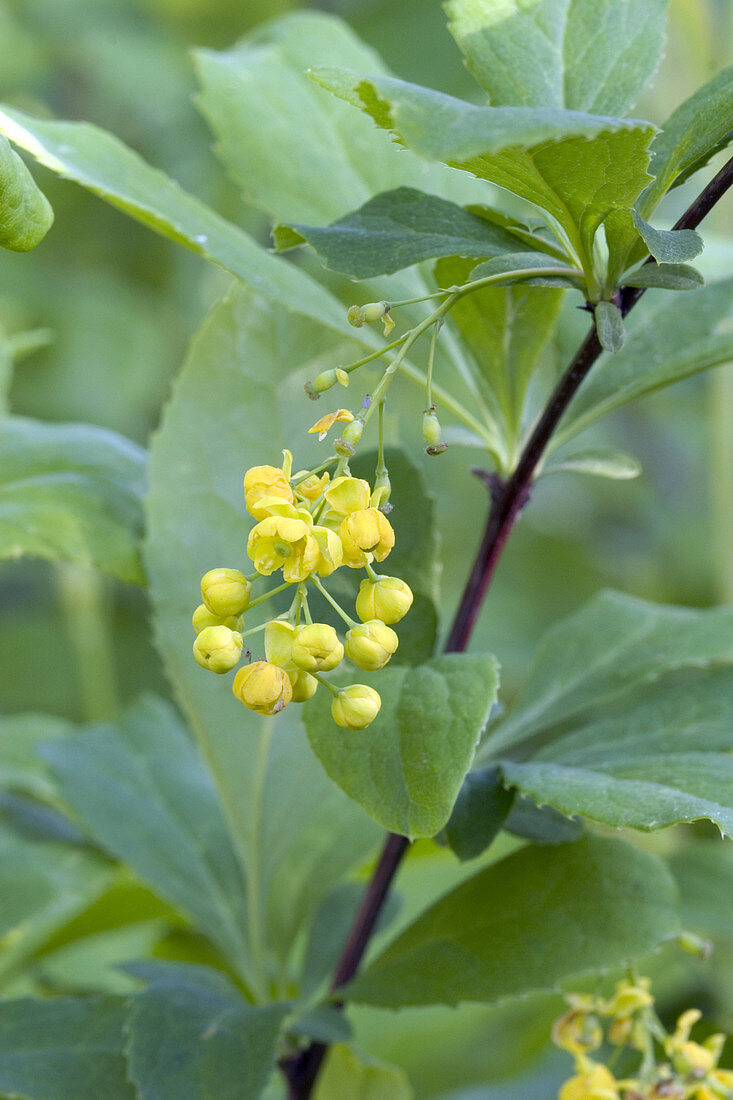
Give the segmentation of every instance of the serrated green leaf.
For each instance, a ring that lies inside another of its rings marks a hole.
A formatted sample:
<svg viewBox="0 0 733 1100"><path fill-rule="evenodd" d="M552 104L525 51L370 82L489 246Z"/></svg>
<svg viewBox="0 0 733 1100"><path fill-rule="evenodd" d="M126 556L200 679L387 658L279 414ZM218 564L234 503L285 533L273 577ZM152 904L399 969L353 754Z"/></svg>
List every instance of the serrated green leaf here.
<svg viewBox="0 0 733 1100"><path fill-rule="evenodd" d="M651 148L652 158L650 168L654 178L642 195L637 205L640 214L646 218L652 213L665 193L672 187L680 184L705 165L715 153L726 147L733 138L733 67L725 69L700 88L674 111L654 140Z"/></svg>
<svg viewBox="0 0 733 1100"><path fill-rule="evenodd" d="M38 245L53 224L53 212L49 202L37 186L23 161L14 151L5 137L0 136L0 247L19 252L26 252Z"/></svg>
<svg viewBox="0 0 733 1100"><path fill-rule="evenodd" d="M315 69L314 78L330 91L372 115L378 126L392 130L404 145L428 159L441 160L509 190L544 210L590 277L591 249L595 233L603 222L612 260L625 252L638 237L629 212L648 181L649 145L656 129L652 124L636 120L624 120L541 107L479 107L428 89L386 77L363 78L342 69Z"/></svg>
<svg viewBox="0 0 733 1100"><path fill-rule="evenodd" d="M307 77L307 70L314 65L341 64L375 73L386 72L379 56L358 39L346 22L322 11L294 11L255 30L247 39L228 51L199 50L193 55L201 90L196 102L217 137L216 150L248 200L277 219L323 224L346 213L375 193L409 183L429 189L454 191L462 182L456 173L426 166L413 156L397 150L385 135L376 133L367 119L360 119L344 105L317 88Z"/></svg>
<svg viewBox="0 0 733 1100"><path fill-rule="evenodd" d="M504 824L514 801L515 793L504 786L500 772L495 765L467 773L445 828L445 836L450 847L460 860L467 860L478 856L489 846Z"/></svg>
<svg viewBox="0 0 733 1100"><path fill-rule="evenodd" d="M553 474L570 472L602 477L614 480L626 480L638 477L642 471L640 463L633 456L608 448L593 448L566 456L562 460L545 466L538 477L545 477Z"/></svg>
<svg viewBox="0 0 733 1100"><path fill-rule="evenodd" d="M500 765L506 782L534 798L567 814L579 814L607 824L649 830L708 817L727 835L733 833L733 760L723 753L729 748L733 713L733 669L715 669L676 685L663 679L626 705L611 705L603 716L586 724L576 724L546 744L527 761Z"/></svg>
<svg viewBox="0 0 733 1100"><path fill-rule="evenodd" d="M8 106L0 108L0 130L14 143L28 151L41 163L63 177L71 179L150 228L224 268L262 294L296 312L316 316L337 330L348 331L344 312L337 300L303 272L267 253L239 228L221 217L199 200L186 192L165 174L149 165L131 149L103 130L86 123L41 120Z"/></svg>
<svg viewBox="0 0 733 1100"><path fill-rule="evenodd" d="M143 531L142 498L145 491L146 455L139 447L115 433L88 424L54 424L18 417L6 417L0 424L0 558L14 558L27 555L94 566L129 583L145 583L139 557L139 542Z"/></svg>
<svg viewBox="0 0 733 1100"><path fill-rule="evenodd" d="M633 215L634 224L641 235L650 253L658 263L683 263L694 258L702 252L704 245L702 238L693 230L688 229L676 230L659 230L654 228L634 210Z"/></svg>
<svg viewBox="0 0 733 1100"><path fill-rule="evenodd" d="M254 1100L260 1097L275 1064L277 1039L282 1021L289 1010L289 1005L252 1006L234 991L225 992L206 980L199 980L193 967L172 967L168 974L154 979L149 986L132 1001L125 1027L129 1074L141 1100Z"/></svg>
<svg viewBox="0 0 733 1100"><path fill-rule="evenodd" d="M518 439L528 386L550 343L560 310L564 293L562 289L550 289L540 294L526 286L514 285L505 287L485 287L463 297L456 302L449 315L474 358L476 371L486 398L496 405L510 437ZM457 259L443 259L436 264L435 277L440 286L460 285L472 278L477 269L468 261Z"/></svg>
<svg viewBox="0 0 733 1100"><path fill-rule="evenodd" d="M66 998L42 1000L22 999L0 1001L0 1091L27 1100L78 1100L82 1097L103 1097L107 1100L137 1100L136 1091L128 1080L122 1047L125 1000L113 997Z"/></svg>
<svg viewBox="0 0 733 1100"><path fill-rule="evenodd" d="M468 1001L489 1002L535 990L553 989L562 978L582 971L610 966L653 949L677 931L674 882L662 861L623 842L589 836L577 842L553 848L528 847L483 870L438 901L412 924L342 992L351 1000L388 1007Z"/></svg>
<svg viewBox="0 0 733 1100"><path fill-rule="evenodd" d="M149 696L138 704L112 728L98 727L48 745L42 750L63 796L88 831L108 852L130 864L156 891L191 917L200 931L206 933L246 981L252 979L252 963L248 949L246 892L212 783L171 705Z"/></svg>
<svg viewBox="0 0 733 1100"><path fill-rule="evenodd" d="M494 0L451 0L445 6L449 16L449 29L466 58L467 67L489 94L492 104L562 107L610 115L623 115L652 77L662 57L667 0L654 0L641 4L631 0L535 0L529 3L513 0L498 5Z"/></svg>
<svg viewBox="0 0 733 1100"><path fill-rule="evenodd" d="M525 244L508 232L473 214L456 204L408 187L402 187L375 196L357 210L324 227L295 224L288 227L294 230L318 252L327 267L361 279L394 272L426 259L457 255L478 258L524 251ZM540 266L548 266L547 256L540 254Z"/></svg>
<svg viewBox="0 0 733 1100"><path fill-rule="evenodd" d="M620 285L645 288L656 288L668 290L686 291L698 289L705 282L702 274L690 265L673 263L655 264L649 263L624 276Z"/></svg>
<svg viewBox="0 0 733 1100"><path fill-rule="evenodd" d="M319 1077L314 1094L314 1100L333 1100L337 1097L341 1100L413 1100L415 1094L403 1069L370 1058L362 1057L343 1044L337 1044L331 1048Z"/></svg>
<svg viewBox="0 0 733 1100"><path fill-rule="evenodd" d="M598 594L580 609L547 632L540 643L533 667L514 705L488 734L478 755L483 761L496 757L497 753L590 711L623 700L624 696L668 673L686 669L701 669L733 662L733 609L701 610L659 605L610 591Z"/></svg>
<svg viewBox="0 0 733 1100"><path fill-rule="evenodd" d="M383 708L367 730L347 731L336 726L331 716L331 697L319 692L304 708L306 726L311 746L331 778L385 828L409 837L434 836L446 824L498 689L498 667L494 657L452 654L439 657L414 668L387 668L372 676L359 672L359 682L370 682L380 693Z"/></svg>
<svg viewBox="0 0 733 1100"><path fill-rule="evenodd" d="M559 446L601 417L643 395L699 372L727 362L733 357L733 329L731 325L731 308L733 280L724 280L691 292L679 299L652 292L645 297L644 308L634 311L628 318L628 339L623 349L612 357L601 357L571 403L553 440L553 447Z"/></svg>
<svg viewBox="0 0 733 1100"><path fill-rule="evenodd" d="M81 846L30 839L6 826L0 833L0 976L5 979L59 929L102 894L110 881L110 869L107 863L96 854Z"/></svg>
<svg viewBox="0 0 733 1100"><path fill-rule="evenodd" d="M594 315L598 339L602 347L610 353L615 353L621 349L625 341L625 330L623 318L620 310L614 303L607 301L600 301L594 307Z"/></svg>
<svg viewBox="0 0 733 1100"><path fill-rule="evenodd" d="M283 971L322 896L379 841L379 830L328 780L307 744L297 705L269 721L245 709L232 695L229 678L212 676L197 666L192 657L190 615L200 599L200 578L206 570L224 564L250 568L244 549L251 520L244 509L242 478L248 466L282 462L281 448L291 447L298 469L324 460L315 438L304 431L304 382L324 369L349 360L355 345L333 346L333 338L322 326L269 308L267 302L238 287L213 310L193 342L151 451L147 560L159 642L176 693L214 777L248 887L250 934L266 943ZM279 605L259 608L253 625L284 609ZM238 395L247 397L247 415L242 415ZM261 591L275 586L263 579Z"/></svg>

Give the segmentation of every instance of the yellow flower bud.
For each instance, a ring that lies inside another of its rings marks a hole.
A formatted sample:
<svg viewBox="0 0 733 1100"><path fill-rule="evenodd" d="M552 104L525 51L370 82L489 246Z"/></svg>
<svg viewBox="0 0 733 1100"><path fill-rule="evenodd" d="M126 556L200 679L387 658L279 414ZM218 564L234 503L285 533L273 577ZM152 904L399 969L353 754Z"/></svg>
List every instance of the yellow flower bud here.
<svg viewBox="0 0 733 1100"><path fill-rule="evenodd" d="M265 661L258 661L240 668L233 679L233 693L244 705L262 715L274 715L283 710L292 699L292 687L287 673L275 665Z"/></svg>
<svg viewBox="0 0 733 1100"><path fill-rule="evenodd" d="M356 626L346 633L345 654L351 661L363 670L374 671L384 667L398 647L399 641L397 634L388 626L377 618Z"/></svg>
<svg viewBox="0 0 733 1100"><path fill-rule="evenodd" d="M240 633L232 630L228 626L219 625L205 627L197 636L193 646L194 658L201 667L218 674L226 673L236 666L241 658L242 650L242 637Z"/></svg>
<svg viewBox="0 0 733 1100"><path fill-rule="evenodd" d="M334 479L324 495L331 509L343 517L353 512L368 509L370 505L371 491L368 482L364 480L346 476L341 476Z"/></svg>
<svg viewBox="0 0 733 1100"><path fill-rule="evenodd" d="M296 494L300 497L308 501L312 504L321 496L330 479L330 474L326 471L320 477L314 474L312 474L299 483L296 487Z"/></svg>
<svg viewBox="0 0 733 1100"><path fill-rule="evenodd" d="M269 575L281 567L285 581L300 582L313 572L319 562L320 550L308 524L302 519L276 516L269 516L257 524L250 533L247 546L247 551L258 572L264 575Z"/></svg>
<svg viewBox="0 0 733 1100"><path fill-rule="evenodd" d="M618 1084L615 1078L605 1065L589 1063L587 1072L576 1075L567 1081L562 1087L558 1095L558 1100L619 1100Z"/></svg>
<svg viewBox="0 0 733 1100"><path fill-rule="evenodd" d="M306 672L297 670L293 671L288 670L288 674L292 690L292 701L297 703L304 702L311 698L315 693L318 687L318 682L313 676Z"/></svg>
<svg viewBox="0 0 733 1100"><path fill-rule="evenodd" d="M374 507L352 512L346 516L339 528L338 533L342 543L344 564L352 568L362 568L374 559L381 561L385 559L394 545L395 539L394 531L384 514Z"/></svg>
<svg viewBox="0 0 733 1100"><path fill-rule="evenodd" d="M197 635L206 627L215 626L226 626L235 631L241 631L243 624L242 616L234 615L224 617L213 614L202 602L195 610L192 617L192 625Z"/></svg>
<svg viewBox="0 0 733 1100"><path fill-rule="evenodd" d="M310 673L334 670L344 657L344 648L333 627L327 624L314 623L302 627L296 631L292 647L292 661L299 668Z"/></svg>
<svg viewBox="0 0 733 1100"><path fill-rule="evenodd" d="M376 618L387 624L392 624L401 620L408 612L413 602L413 594L408 584L399 578L385 576L372 580L368 578L362 581L356 600L356 611L363 623Z"/></svg>
<svg viewBox="0 0 733 1100"><path fill-rule="evenodd" d="M289 671L293 667L292 660L292 649L297 629L290 623L282 620L274 620L267 623L264 634L266 660L270 663Z"/></svg>
<svg viewBox="0 0 733 1100"><path fill-rule="evenodd" d="M247 509L254 518L259 520L265 518L257 506L260 499L276 497L294 504L294 495L288 478L283 469L267 465L250 468L245 474L244 481L245 500Z"/></svg>
<svg viewBox="0 0 733 1100"><path fill-rule="evenodd" d="M358 730L366 728L376 717L381 707L381 699L377 691L366 685L355 684L339 691L337 696L332 700L331 711L334 722L339 726L347 729Z"/></svg>
<svg viewBox="0 0 733 1100"><path fill-rule="evenodd" d="M204 605L214 614L224 618L241 614L248 608L252 584L239 570L227 568L217 568L206 572L201 581L201 592Z"/></svg>
<svg viewBox="0 0 733 1100"><path fill-rule="evenodd" d="M319 556L315 571L321 576L328 576L341 566L343 562L343 549L340 538L336 532L324 526L313 526L312 533L319 547Z"/></svg>

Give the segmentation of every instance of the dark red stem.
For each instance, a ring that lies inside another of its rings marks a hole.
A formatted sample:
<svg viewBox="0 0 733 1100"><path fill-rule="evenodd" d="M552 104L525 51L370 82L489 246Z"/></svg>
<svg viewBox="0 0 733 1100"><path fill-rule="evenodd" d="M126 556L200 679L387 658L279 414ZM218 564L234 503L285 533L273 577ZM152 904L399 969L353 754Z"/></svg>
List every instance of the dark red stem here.
<svg viewBox="0 0 733 1100"><path fill-rule="evenodd" d="M445 652L463 652L467 647L484 598L507 540L530 494L535 470L560 420L575 394L603 350L592 327L557 386L528 441L511 476L503 484L493 477L485 478L491 489L491 504L483 536L456 612L445 646ZM396 873L410 843L404 836L389 834L342 953L331 984L332 991L338 989L354 976L363 957ZM289 1080L289 1100L308 1100L327 1049L324 1043L313 1043L304 1051L285 1062L282 1067ZM733 183L733 161L731 157L675 224L674 229L695 228ZM620 293L620 309L625 317L644 294L643 288L627 288Z"/></svg>

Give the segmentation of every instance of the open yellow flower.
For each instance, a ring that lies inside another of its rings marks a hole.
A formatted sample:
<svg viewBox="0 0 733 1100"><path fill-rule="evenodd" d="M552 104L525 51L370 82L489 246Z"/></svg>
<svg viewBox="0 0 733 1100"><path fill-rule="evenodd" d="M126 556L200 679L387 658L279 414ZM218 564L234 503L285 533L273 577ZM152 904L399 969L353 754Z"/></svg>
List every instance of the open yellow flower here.
<svg viewBox="0 0 733 1100"><path fill-rule="evenodd" d="M257 524L250 533L247 546L247 551L257 571L264 575L269 575L282 567L285 582L301 582L315 570L319 562L321 551L309 525L303 519L280 516L269 516Z"/></svg>
<svg viewBox="0 0 733 1100"><path fill-rule="evenodd" d="M344 563L351 568L362 568L373 560L382 561L387 557L395 543L394 531L384 514L374 507L363 510L355 511L346 516L339 528L338 534L342 542Z"/></svg>
<svg viewBox="0 0 733 1100"><path fill-rule="evenodd" d="M353 512L368 509L370 505L371 493L369 483L365 480L347 476L336 477L324 494L331 510L344 517Z"/></svg>
<svg viewBox="0 0 733 1100"><path fill-rule="evenodd" d="M280 498L292 504L295 498L289 480L289 470L266 465L251 467L246 473L244 479L245 502L247 509L254 518L260 520L264 518L268 513L262 511L258 506L260 501L264 498ZM292 460L286 451L285 465L291 465Z"/></svg>
<svg viewBox="0 0 733 1100"><path fill-rule="evenodd" d="M561 1088L558 1095L558 1100L620 1100L617 1080L604 1064L588 1063L587 1071L576 1075L568 1080Z"/></svg>

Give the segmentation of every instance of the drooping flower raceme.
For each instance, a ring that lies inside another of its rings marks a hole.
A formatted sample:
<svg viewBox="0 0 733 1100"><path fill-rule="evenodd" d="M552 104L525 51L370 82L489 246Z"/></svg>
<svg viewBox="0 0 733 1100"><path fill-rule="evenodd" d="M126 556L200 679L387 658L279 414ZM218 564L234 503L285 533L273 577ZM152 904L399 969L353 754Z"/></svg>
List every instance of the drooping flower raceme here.
<svg viewBox="0 0 733 1100"><path fill-rule="evenodd" d="M255 571L247 576L236 568L213 568L202 577L202 603L193 613L195 659L203 668L221 674L237 666L244 652L243 639L264 629L264 659L256 659L238 669L233 682L233 694L248 708L264 716L276 715L292 702L305 702L323 684L333 692L331 713L336 724L352 731L366 728L380 711L381 699L376 689L359 683L338 689L322 675L339 668L345 656L359 668L372 671L383 668L397 650L399 639L392 627L409 611L413 598L410 588L401 578L376 575L371 563L384 561L395 544L394 529L380 506L390 491L383 471L373 490L367 481L350 476L345 459L332 458L325 466L339 462L334 478L323 467L292 474L292 456L286 450L282 467L263 465L249 469L244 478L245 506L255 521L246 546ZM327 590L322 582L342 567L367 570L355 603L360 622L352 619ZM243 615L273 593L292 586L295 592L287 613L245 630ZM333 625L312 621L307 597L315 588L330 602L348 628L342 641ZM253 600L252 591L257 579L282 573L282 582ZM354 420L344 409L315 426L322 432L325 421Z"/></svg>

